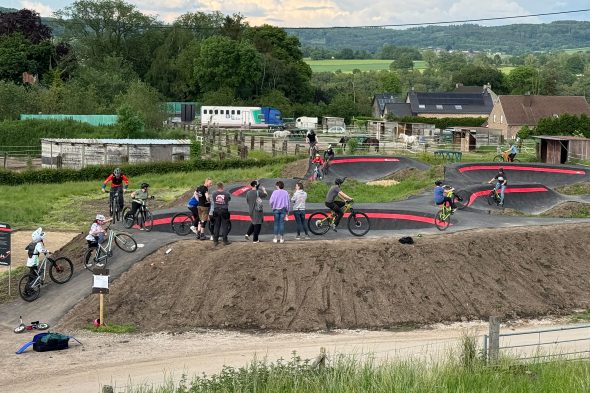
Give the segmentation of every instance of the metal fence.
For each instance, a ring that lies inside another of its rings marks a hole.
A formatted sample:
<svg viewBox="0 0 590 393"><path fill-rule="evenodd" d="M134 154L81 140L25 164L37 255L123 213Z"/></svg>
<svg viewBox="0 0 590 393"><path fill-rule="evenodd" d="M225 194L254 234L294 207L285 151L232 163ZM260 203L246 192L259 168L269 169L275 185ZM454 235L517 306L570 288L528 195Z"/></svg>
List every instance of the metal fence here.
<svg viewBox="0 0 590 393"><path fill-rule="evenodd" d="M24 162L28 160L39 158L41 157L41 146L0 146L0 163L2 164L2 168L9 168L13 166L12 163L17 162Z"/></svg>
<svg viewBox="0 0 590 393"><path fill-rule="evenodd" d="M565 326L557 328L543 329L531 331L507 333L500 333L499 319L491 317L490 322L490 330L488 335L484 335L483 349L488 361L493 363L502 357L507 357L521 361L547 361L555 359L590 359L590 324Z"/></svg>

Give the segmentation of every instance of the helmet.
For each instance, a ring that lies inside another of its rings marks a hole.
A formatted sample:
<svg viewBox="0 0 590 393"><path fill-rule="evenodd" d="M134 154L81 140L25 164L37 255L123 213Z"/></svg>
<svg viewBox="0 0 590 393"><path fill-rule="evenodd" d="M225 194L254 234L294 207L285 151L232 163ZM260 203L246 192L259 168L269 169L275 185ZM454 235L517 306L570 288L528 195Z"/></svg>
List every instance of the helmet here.
<svg viewBox="0 0 590 393"><path fill-rule="evenodd" d="M332 145L330 143L328 146L328 149L332 149Z"/></svg>
<svg viewBox="0 0 590 393"><path fill-rule="evenodd" d="M121 175L122 172L120 168L118 168L118 167L114 169L113 173L116 177L117 176Z"/></svg>
<svg viewBox="0 0 590 393"><path fill-rule="evenodd" d="M141 183L140 187L141 189L146 188L150 187L149 186L149 184L145 182L144 182L142 183Z"/></svg>
<svg viewBox="0 0 590 393"><path fill-rule="evenodd" d="M504 171L503 167L500 167L499 170L499 172L504 172Z"/></svg>
<svg viewBox="0 0 590 393"><path fill-rule="evenodd" d="M320 154L318 153L316 153L316 157L320 157Z"/></svg>
<svg viewBox="0 0 590 393"><path fill-rule="evenodd" d="M436 180L435 183L436 186L441 186L443 184L441 180Z"/></svg>
<svg viewBox="0 0 590 393"><path fill-rule="evenodd" d="M105 216L101 214L97 214L96 216L96 220L99 221L105 221Z"/></svg>
<svg viewBox="0 0 590 393"><path fill-rule="evenodd" d="M341 185L344 181L344 179L338 178L336 179L335 180L335 184L337 185Z"/></svg>
<svg viewBox="0 0 590 393"><path fill-rule="evenodd" d="M45 235L45 231L44 233L41 227L38 227L32 234L32 241L34 242L38 242L43 240Z"/></svg>
<svg viewBox="0 0 590 393"><path fill-rule="evenodd" d="M251 187L257 187L259 186L259 182L257 180L253 180L250 184Z"/></svg>

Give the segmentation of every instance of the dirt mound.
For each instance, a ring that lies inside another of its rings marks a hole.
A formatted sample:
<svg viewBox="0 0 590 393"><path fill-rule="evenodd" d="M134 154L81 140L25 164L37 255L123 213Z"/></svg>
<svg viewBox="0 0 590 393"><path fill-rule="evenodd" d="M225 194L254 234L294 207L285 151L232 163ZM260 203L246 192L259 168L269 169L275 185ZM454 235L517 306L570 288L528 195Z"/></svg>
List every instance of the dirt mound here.
<svg viewBox="0 0 590 393"><path fill-rule="evenodd" d="M281 177L288 178L300 178L304 177L308 170L309 164L309 159L304 159L289 163L285 165L281 173Z"/></svg>
<svg viewBox="0 0 590 393"><path fill-rule="evenodd" d="M395 326L487 318L492 314L512 318L566 313L589 306L590 254L590 223L582 224L472 231L415 238L415 245L401 245L397 238L332 241L291 242L281 245L269 243L253 244L242 242L215 248L210 242L182 241L171 246L172 252L157 251L112 283L107 308L109 321L113 323L133 323L143 330L186 330L198 327L303 331L336 328L390 328ZM61 322L67 328L80 328L96 315L97 300L91 296L74 308Z"/></svg>
<svg viewBox="0 0 590 393"><path fill-rule="evenodd" d="M563 194L570 195L585 195L590 194L590 182L580 182L572 184L558 187L555 190Z"/></svg>
<svg viewBox="0 0 590 393"><path fill-rule="evenodd" d="M547 211L542 214L542 216L552 217L569 218L590 217L590 203L572 202L567 202L556 206Z"/></svg>

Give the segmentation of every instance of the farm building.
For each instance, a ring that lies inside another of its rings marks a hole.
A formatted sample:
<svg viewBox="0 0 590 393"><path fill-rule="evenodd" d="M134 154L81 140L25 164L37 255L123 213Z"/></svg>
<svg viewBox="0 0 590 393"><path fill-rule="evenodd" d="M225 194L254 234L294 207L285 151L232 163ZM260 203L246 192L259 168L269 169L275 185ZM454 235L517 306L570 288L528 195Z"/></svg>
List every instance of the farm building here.
<svg viewBox="0 0 590 393"><path fill-rule="evenodd" d="M582 137L572 136L535 136L540 142L538 153L541 162L554 164L565 163L569 160L573 159L586 160L590 160L590 139Z"/></svg>
<svg viewBox="0 0 590 393"><path fill-rule="evenodd" d="M189 159L190 153L190 140L140 139L71 139L43 138L41 142L42 148L42 166L48 168L80 168L91 165L101 165L127 163L141 163L159 161L172 161Z"/></svg>
<svg viewBox="0 0 590 393"><path fill-rule="evenodd" d="M502 130L484 127L452 127L450 129L452 133L452 143L455 145L459 145L462 152L467 152L472 151L481 146L498 145L502 144Z"/></svg>

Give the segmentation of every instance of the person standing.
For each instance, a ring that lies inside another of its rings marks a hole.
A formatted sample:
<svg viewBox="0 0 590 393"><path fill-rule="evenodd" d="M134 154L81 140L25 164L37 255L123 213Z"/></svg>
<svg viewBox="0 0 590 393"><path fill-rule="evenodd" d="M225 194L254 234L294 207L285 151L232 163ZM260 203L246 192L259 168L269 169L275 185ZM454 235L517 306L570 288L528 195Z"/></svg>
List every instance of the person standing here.
<svg viewBox="0 0 590 393"><path fill-rule="evenodd" d="M213 240L215 246L218 245L219 237L221 233L224 245L231 244L228 240L228 233L230 218L229 207L229 203L231 199L231 195L226 191L225 192L223 183L219 182L217 185L217 190L212 193L211 199L213 210L214 227Z"/></svg>
<svg viewBox="0 0 590 393"><path fill-rule="evenodd" d="M272 194L269 201L274 214L274 234L273 243L278 243L276 242L284 243L284 221L286 221L290 203L289 200L289 194L284 188L284 183L281 181L277 181L275 190Z"/></svg>
<svg viewBox="0 0 590 393"><path fill-rule="evenodd" d="M196 233L198 238L201 240L206 240L205 230L207 226L207 222L209 217L209 212L211 204L210 200L209 189L213 183L211 179L207 178L204 183L195 190L195 197L197 197L198 203L197 207L198 219L199 221Z"/></svg>
<svg viewBox="0 0 590 393"><path fill-rule="evenodd" d="M298 182L295 186L295 192L291 198L291 202L293 202L293 213L295 218L297 229L297 233L296 240L301 240L301 232L305 232L305 239L310 239L307 229L305 225L305 214L307 194L304 190L302 182Z"/></svg>
<svg viewBox="0 0 590 393"><path fill-rule="evenodd" d="M264 217L262 199L266 197L267 193L265 189L259 182L255 180L250 183L251 188L246 195L246 199L249 209L249 214L251 219L251 223L244 238L249 241L251 235L253 235L253 243L259 243L259 236Z"/></svg>

